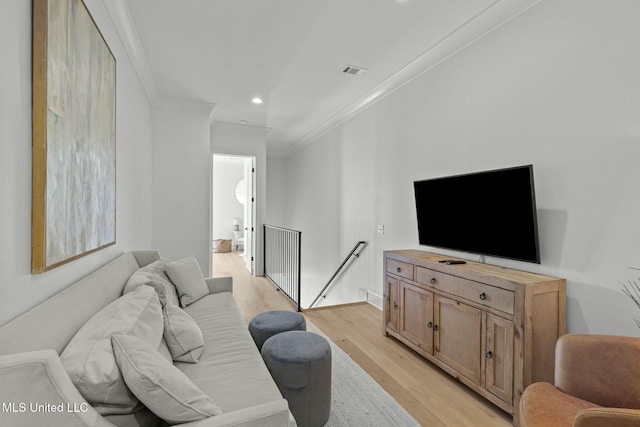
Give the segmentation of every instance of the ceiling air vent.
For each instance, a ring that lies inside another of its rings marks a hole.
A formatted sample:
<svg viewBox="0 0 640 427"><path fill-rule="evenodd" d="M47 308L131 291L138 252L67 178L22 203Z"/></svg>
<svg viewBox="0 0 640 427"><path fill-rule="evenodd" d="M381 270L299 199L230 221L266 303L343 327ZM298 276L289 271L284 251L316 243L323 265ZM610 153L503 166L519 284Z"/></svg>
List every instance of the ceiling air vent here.
<svg viewBox="0 0 640 427"><path fill-rule="evenodd" d="M367 70L367 69L360 67L353 66L349 65L346 65L341 72L347 75L351 75L355 76L364 74Z"/></svg>

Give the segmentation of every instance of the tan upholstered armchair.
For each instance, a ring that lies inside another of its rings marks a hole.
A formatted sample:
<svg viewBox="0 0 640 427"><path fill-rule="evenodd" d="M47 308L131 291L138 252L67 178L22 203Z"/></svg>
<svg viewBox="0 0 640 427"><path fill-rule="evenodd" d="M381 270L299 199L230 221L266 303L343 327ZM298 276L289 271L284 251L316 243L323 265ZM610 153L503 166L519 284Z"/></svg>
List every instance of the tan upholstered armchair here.
<svg viewBox="0 0 640 427"><path fill-rule="evenodd" d="M621 427L640 426L640 338L616 336L568 334L561 337L556 344L555 367L555 386L547 383L535 383L526 388L520 401L520 427L560 427L564 426L587 427Z"/></svg>

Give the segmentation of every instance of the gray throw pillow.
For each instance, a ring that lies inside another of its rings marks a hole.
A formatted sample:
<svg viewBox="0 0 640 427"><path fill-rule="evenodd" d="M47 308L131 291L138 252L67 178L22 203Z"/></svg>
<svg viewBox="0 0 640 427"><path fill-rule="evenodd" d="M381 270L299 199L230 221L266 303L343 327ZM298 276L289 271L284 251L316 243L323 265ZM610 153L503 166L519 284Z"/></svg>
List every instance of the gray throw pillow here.
<svg viewBox="0 0 640 427"><path fill-rule="evenodd" d="M171 425L201 420L222 413L221 409L190 380L187 376L166 360L152 347L138 338L126 335L114 335L111 339L115 359L130 390L156 415Z"/></svg>
<svg viewBox="0 0 640 427"><path fill-rule="evenodd" d="M173 360L183 362L192 363L196 363L199 359L204 349L204 342L202 333L199 327L192 317L179 307L168 301L163 310L164 330L163 334Z"/></svg>
<svg viewBox="0 0 640 427"><path fill-rule="evenodd" d="M209 294L208 287L203 277L198 261L195 257L189 257L176 261L170 262L166 264L166 273L177 289L181 307L185 307L205 296Z"/></svg>

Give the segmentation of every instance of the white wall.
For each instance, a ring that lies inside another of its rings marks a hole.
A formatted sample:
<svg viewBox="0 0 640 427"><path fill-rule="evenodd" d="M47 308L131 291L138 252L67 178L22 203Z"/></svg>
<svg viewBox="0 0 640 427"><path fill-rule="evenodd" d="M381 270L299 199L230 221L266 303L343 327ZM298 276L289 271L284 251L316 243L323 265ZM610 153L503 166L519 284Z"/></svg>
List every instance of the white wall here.
<svg viewBox="0 0 640 427"><path fill-rule="evenodd" d="M89 0L85 2L116 58L117 66L117 118L116 122L117 152L117 216L116 245L85 257L41 275L30 274L31 245L31 1L0 1L0 52L4 63L0 70L0 199L0 271L2 275L0 282L0 325L57 292L123 251L150 247L151 231L148 219L150 215L151 149L151 108L101 1Z"/></svg>
<svg viewBox="0 0 640 427"><path fill-rule="evenodd" d="M212 218L212 233L213 239L233 239L234 231L233 221L234 217L239 219L239 229L243 231L244 225L244 205L239 202L235 196L235 189L238 182L244 178L244 164L245 158L221 156L213 156L213 195Z"/></svg>
<svg viewBox="0 0 640 427"><path fill-rule="evenodd" d="M255 235L256 239L255 252L255 275L259 276L263 274L262 236L264 220L266 213L266 200L267 196L266 185L267 168L266 153L266 137L269 129L216 122L211 125L211 155L218 154L249 156L255 157L256 165L256 177L257 187L255 191L256 206Z"/></svg>
<svg viewBox="0 0 640 427"><path fill-rule="evenodd" d="M212 165L210 151L210 112L189 111L169 106L153 109L153 133L154 141L152 151L153 171L152 214L152 244L163 256L173 259L196 256L205 277L211 272L210 212L211 208L211 175Z"/></svg>
<svg viewBox="0 0 640 427"><path fill-rule="evenodd" d="M640 317L640 312L620 291L620 283L638 274L627 266L640 266L640 198L636 187L640 181L640 56L639 2L628 0L612 2L569 0L558 2L545 0L288 157L286 174L297 179L288 183L287 225L303 230L303 305L307 305L358 238L371 243L327 299L332 303L361 300L360 287L382 293L382 250L423 247L418 246L412 183L416 179L533 163L535 172L542 259L541 265L487 258L486 262L565 277L568 281L568 328L573 332L640 334L631 317ZM376 224L385 224L385 235L376 234Z"/></svg>
<svg viewBox="0 0 640 427"><path fill-rule="evenodd" d="M277 226L284 226L286 219L286 158L280 154L273 154L267 153L266 190L268 197L266 201L266 215L265 224Z"/></svg>

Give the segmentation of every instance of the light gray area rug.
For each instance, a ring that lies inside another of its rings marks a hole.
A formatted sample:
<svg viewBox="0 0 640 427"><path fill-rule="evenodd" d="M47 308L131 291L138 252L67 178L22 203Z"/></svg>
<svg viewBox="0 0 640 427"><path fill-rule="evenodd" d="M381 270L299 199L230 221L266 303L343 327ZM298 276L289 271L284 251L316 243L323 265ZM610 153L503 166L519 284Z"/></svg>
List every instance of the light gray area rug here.
<svg viewBox="0 0 640 427"><path fill-rule="evenodd" d="M327 338L332 350L332 391L331 414L325 427L359 427L370 426L391 427L395 426L402 427L421 426L416 420L372 378L340 348L307 319L307 330L317 333Z"/></svg>

